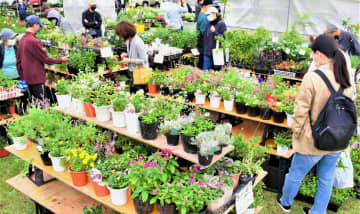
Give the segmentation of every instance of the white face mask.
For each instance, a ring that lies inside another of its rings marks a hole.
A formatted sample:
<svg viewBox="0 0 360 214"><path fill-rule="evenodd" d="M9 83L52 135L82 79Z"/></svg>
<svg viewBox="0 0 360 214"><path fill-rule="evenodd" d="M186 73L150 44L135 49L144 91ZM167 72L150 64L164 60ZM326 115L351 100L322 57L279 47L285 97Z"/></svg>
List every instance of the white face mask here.
<svg viewBox="0 0 360 214"><path fill-rule="evenodd" d="M210 20L210 22L216 19L217 18L212 15L208 15L207 17L209 22Z"/></svg>
<svg viewBox="0 0 360 214"><path fill-rule="evenodd" d="M57 24L57 20L55 19L53 19L52 22L53 23L56 25Z"/></svg>
<svg viewBox="0 0 360 214"><path fill-rule="evenodd" d="M16 43L15 39L10 39L12 40L8 40L7 43L9 46L14 46Z"/></svg>

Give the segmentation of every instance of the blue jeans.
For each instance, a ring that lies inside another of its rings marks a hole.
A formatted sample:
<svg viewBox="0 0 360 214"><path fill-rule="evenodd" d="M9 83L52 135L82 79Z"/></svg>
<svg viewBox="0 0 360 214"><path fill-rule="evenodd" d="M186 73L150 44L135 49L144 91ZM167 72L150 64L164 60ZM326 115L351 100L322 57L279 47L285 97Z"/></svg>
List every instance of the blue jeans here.
<svg viewBox="0 0 360 214"><path fill-rule="evenodd" d="M331 196L333 185L334 175L338 159L339 159L340 153L336 153L324 155L303 155L299 153L295 153L290 167L289 172L286 176L284 185L282 191L282 195L281 202L283 206L291 206L298 192L302 182L305 177L314 166L318 163L317 170L317 174L319 181L315 198L314 205L312 206L311 213L314 214L326 214L327 207Z"/></svg>
<svg viewBox="0 0 360 214"><path fill-rule="evenodd" d="M213 61L212 56L205 56L204 54L203 69L204 70L212 70L213 68Z"/></svg>

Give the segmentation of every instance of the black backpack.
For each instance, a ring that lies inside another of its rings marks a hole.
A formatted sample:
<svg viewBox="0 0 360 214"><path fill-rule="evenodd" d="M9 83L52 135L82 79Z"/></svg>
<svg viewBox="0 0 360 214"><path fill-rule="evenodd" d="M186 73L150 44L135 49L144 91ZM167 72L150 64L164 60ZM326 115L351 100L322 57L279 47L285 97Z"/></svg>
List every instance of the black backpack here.
<svg viewBox="0 0 360 214"><path fill-rule="evenodd" d="M338 92L335 91L330 82L323 72L317 70L313 72L318 74L323 80L325 82L331 93L331 95L327 102L327 103L320 113L317 120L314 125L312 125L311 114L309 111L310 122L312 130L312 134L314 139L315 147L320 150L331 151L337 151L342 150L348 147L351 138L357 126L357 118L356 107L353 101L349 98L343 95L344 90L341 86Z"/></svg>

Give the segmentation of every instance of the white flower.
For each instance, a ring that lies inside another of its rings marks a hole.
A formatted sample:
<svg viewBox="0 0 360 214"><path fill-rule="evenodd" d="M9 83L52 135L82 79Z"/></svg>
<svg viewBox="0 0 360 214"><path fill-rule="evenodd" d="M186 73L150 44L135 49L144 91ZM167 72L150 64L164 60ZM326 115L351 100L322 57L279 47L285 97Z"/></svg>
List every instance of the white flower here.
<svg viewBox="0 0 360 214"><path fill-rule="evenodd" d="M303 56L305 55L306 51L304 49L300 49L302 50L299 50L299 54Z"/></svg>
<svg viewBox="0 0 360 214"><path fill-rule="evenodd" d="M286 48L285 52L286 54L290 54L290 49L288 48Z"/></svg>

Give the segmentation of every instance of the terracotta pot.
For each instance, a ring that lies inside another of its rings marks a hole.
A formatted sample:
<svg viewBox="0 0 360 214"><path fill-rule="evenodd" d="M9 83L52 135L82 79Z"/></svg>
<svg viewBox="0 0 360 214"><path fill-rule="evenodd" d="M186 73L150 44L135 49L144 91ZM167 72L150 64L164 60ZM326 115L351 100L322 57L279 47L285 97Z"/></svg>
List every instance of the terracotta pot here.
<svg viewBox="0 0 360 214"><path fill-rule="evenodd" d="M3 158L1 157L6 157L10 154L9 153L6 149L1 148L3 149L0 149L0 157Z"/></svg>
<svg viewBox="0 0 360 214"><path fill-rule="evenodd" d="M70 171L72 172L70 172L73 184L78 187L85 186L88 182L88 178L87 173L86 171L76 172Z"/></svg>
<svg viewBox="0 0 360 214"><path fill-rule="evenodd" d="M94 117L96 116L95 109L91 103L83 103L84 108L86 116L89 117Z"/></svg>
<svg viewBox="0 0 360 214"><path fill-rule="evenodd" d="M153 84L155 85L151 84L148 84L148 89L149 93L150 93L154 94L157 93L157 85Z"/></svg>
<svg viewBox="0 0 360 214"><path fill-rule="evenodd" d="M101 182L95 182L90 179L89 179L92 184L92 185L94 189L94 193L95 191L96 196L101 197L109 195L110 193L105 183Z"/></svg>
<svg viewBox="0 0 360 214"><path fill-rule="evenodd" d="M232 181L233 180L235 184L234 183L233 191L235 192L237 188L240 176L240 173L237 174L232 177Z"/></svg>
<svg viewBox="0 0 360 214"><path fill-rule="evenodd" d="M9 106L9 108L10 114L14 115L15 113L15 106Z"/></svg>

